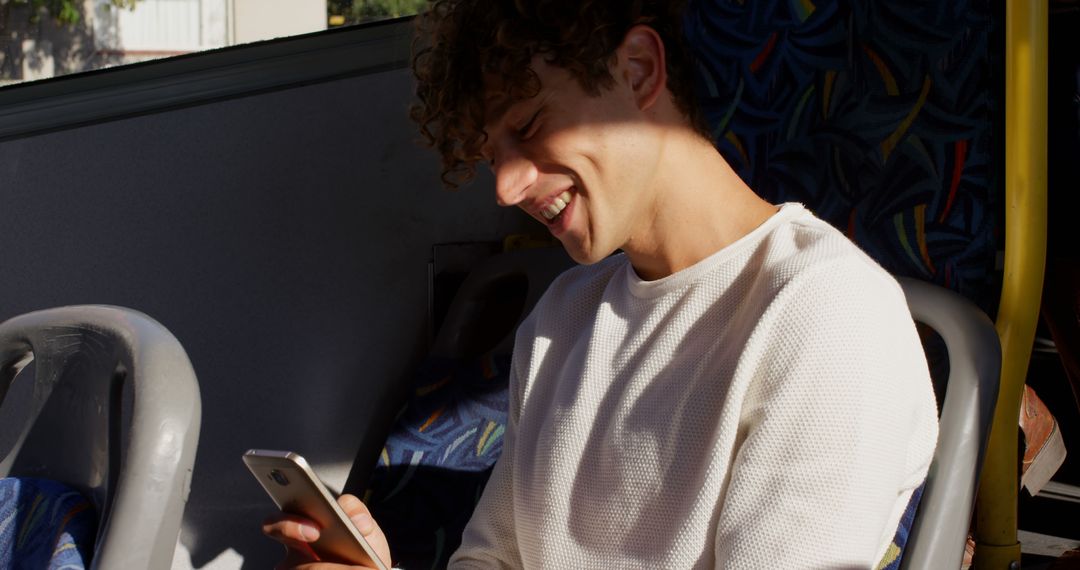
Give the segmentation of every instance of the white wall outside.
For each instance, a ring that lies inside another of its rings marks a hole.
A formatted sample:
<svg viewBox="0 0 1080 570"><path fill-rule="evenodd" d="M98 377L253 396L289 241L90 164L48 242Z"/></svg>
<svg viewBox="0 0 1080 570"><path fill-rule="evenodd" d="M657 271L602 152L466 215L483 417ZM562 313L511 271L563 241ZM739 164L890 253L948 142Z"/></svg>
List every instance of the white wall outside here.
<svg viewBox="0 0 1080 570"><path fill-rule="evenodd" d="M326 0L231 0L233 17L233 43L244 43L289 36L327 29L327 13Z"/></svg>

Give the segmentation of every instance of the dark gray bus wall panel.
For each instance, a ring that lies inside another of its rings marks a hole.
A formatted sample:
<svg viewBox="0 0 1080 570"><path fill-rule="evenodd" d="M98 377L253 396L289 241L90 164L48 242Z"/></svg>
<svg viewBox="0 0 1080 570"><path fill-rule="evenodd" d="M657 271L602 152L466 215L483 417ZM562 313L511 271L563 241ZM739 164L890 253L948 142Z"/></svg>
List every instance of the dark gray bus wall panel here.
<svg viewBox="0 0 1080 570"><path fill-rule="evenodd" d="M82 126L12 136L0 142L0 320L37 309L70 304L113 304L142 311L168 327L184 345L198 375L203 401L203 423L192 488L174 568L268 568L277 562L282 550L259 534L259 523L273 506L241 463L241 453L252 447L291 449L307 456L333 487L341 485L368 424L390 418L406 387L402 382L426 347L427 263L433 243L496 239L503 234L536 228L519 213L495 206L489 179L455 193L440 188L437 157L417 144L416 130L406 117L413 81L405 66L408 42L396 42L400 49L358 71L324 70L325 77L273 88L227 84L208 100L173 100L170 104L81 122ZM121 85L111 86L118 101L130 98ZM285 53L282 76L297 71ZM209 80L195 70L182 84ZM259 74L275 75L274 66L262 61ZM146 74L169 61L139 67Z"/></svg>

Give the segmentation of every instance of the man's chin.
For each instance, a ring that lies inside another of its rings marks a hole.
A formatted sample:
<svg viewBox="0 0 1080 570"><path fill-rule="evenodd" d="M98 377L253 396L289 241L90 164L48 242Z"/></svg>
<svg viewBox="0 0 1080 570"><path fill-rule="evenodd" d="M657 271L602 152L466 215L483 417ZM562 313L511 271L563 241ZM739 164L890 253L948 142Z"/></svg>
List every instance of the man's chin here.
<svg viewBox="0 0 1080 570"><path fill-rule="evenodd" d="M591 265L603 260L619 250L603 251L605 250L588 250L563 243L564 249L571 258L577 263L581 265Z"/></svg>

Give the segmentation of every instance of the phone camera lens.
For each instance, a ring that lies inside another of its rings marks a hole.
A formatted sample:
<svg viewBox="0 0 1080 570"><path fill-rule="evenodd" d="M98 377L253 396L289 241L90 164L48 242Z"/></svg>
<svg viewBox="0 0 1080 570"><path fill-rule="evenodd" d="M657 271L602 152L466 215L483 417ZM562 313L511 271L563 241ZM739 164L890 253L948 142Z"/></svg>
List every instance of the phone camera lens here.
<svg viewBox="0 0 1080 570"><path fill-rule="evenodd" d="M289 484L288 478L280 471L275 469L270 472L269 476L272 480L280 485L285 486Z"/></svg>

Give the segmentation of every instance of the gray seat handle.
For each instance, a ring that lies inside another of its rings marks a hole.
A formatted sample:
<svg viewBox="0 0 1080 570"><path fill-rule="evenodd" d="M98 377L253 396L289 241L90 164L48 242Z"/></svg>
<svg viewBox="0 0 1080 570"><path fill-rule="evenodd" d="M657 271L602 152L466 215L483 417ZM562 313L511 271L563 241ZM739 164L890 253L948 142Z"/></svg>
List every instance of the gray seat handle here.
<svg viewBox="0 0 1080 570"><path fill-rule="evenodd" d="M190 483L201 419L201 402L197 381L189 359L177 339L161 324L137 311L111 306L69 306L33 312L0 323L0 399L4 396L16 375L29 362L35 359L34 413L35 417L58 381L110 382L109 390L115 392L118 377L132 383L131 427L121 465L102 458L101 469L119 470L118 474L90 473L88 481L63 481L89 490L101 516L93 568L167 568L171 563ZM99 401L65 402L67 406L81 414L113 414L109 418L93 420L119 423L116 417L122 410ZM22 452L28 425L0 464L0 476L7 476ZM107 377L99 380L80 377L79 371L105 371ZM66 449L66 453L88 454L99 450ZM41 465L42 473L48 476L48 466Z"/></svg>
<svg viewBox="0 0 1080 570"><path fill-rule="evenodd" d="M900 278L913 318L931 327L943 338L948 352L949 376L943 403L940 410L938 443L901 565L903 569L960 568L981 468L998 394L1001 359L1000 341L992 322L975 304L950 290L925 282L907 278Z"/></svg>

